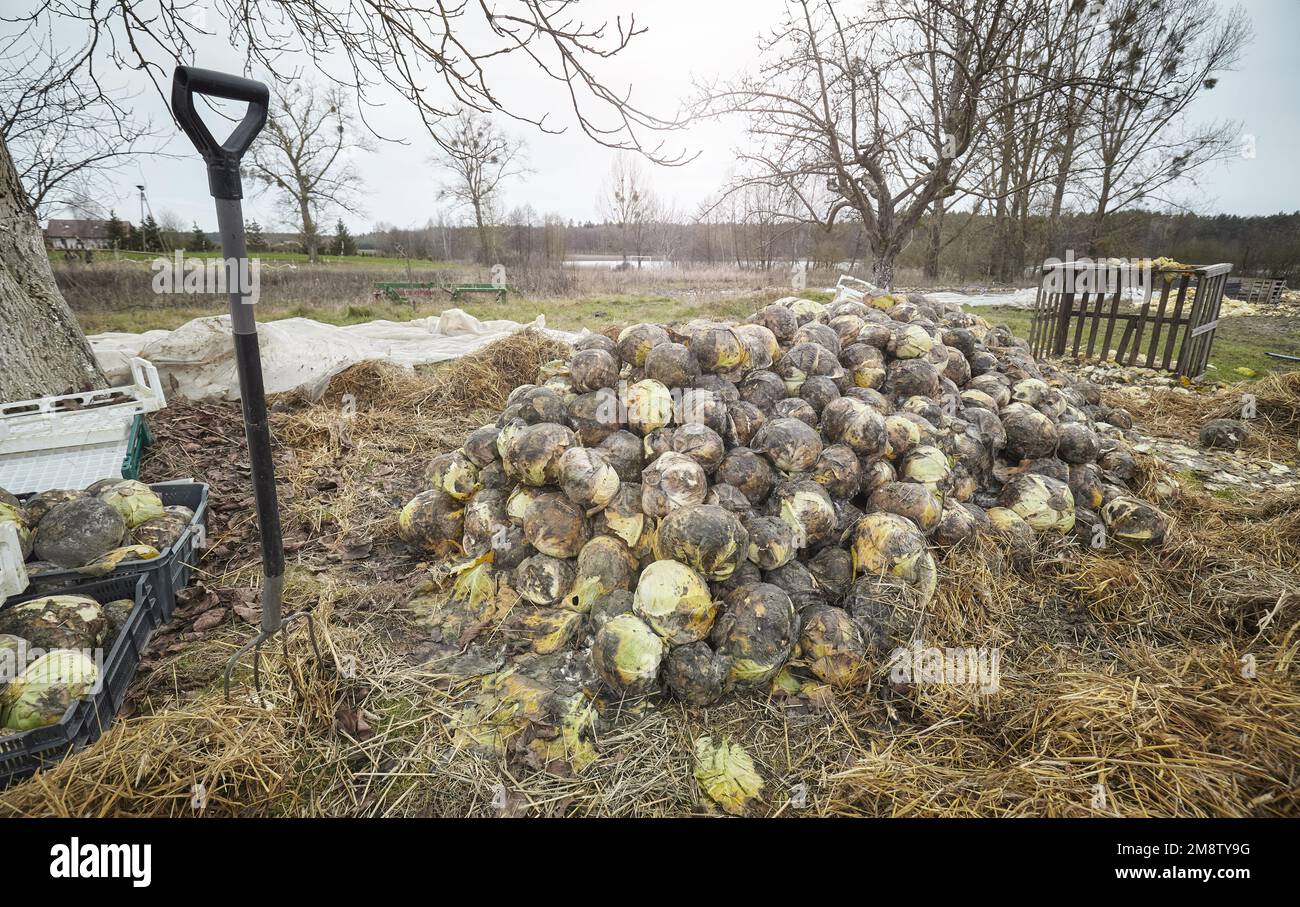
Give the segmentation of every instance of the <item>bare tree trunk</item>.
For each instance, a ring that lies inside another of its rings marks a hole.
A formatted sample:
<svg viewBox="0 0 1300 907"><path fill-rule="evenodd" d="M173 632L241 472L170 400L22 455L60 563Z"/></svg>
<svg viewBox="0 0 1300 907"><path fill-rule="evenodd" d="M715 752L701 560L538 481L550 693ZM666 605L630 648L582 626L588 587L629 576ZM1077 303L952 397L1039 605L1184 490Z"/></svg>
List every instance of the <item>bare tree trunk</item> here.
<svg viewBox="0 0 1300 907"><path fill-rule="evenodd" d="M940 270L940 255L942 248L942 231L945 204L943 199L936 199L933 203L930 219L924 271L924 276L931 279L938 279Z"/></svg>
<svg viewBox="0 0 1300 907"><path fill-rule="evenodd" d="M1108 210L1111 187L1111 161L1107 159L1104 165L1102 180L1097 203L1091 219L1088 236L1087 249L1087 255L1093 259L1098 255L1098 246L1103 226Z"/></svg>
<svg viewBox="0 0 1300 907"><path fill-rule="evenodd" d="M318 234L317 226L312 217L308 199L304 196L299 199L300 217L302 222L304 247L310 263L314 264L319 263L320 238Z"/></svg>
<svg viewBox="0 0 1300 907"><path fill-rule="evenodd" d="M873 254L872 271L872 282L887 292L891 290L895 275L895 263L899 248L891 244L883 243L878 244L873 241L871 245Z"/></svg>
<svg viewBox="0 0 1300 907"><path fill-rule="evenodd" d="M1073 109L1074 95L1071 93L1067 114L1067 126L1054 184L1050 213L1048 218L1042 258L1059 257L1063 253L1058 247L1060 235L1062 211L1067 185L1072 172L1078 131L1075 113Z"/></svg>
<svg viewBox="0 0 1300 907"><path fill-rule="evenodd" d="M5 143L0 139L0 363L0 401L6 402L104 387L107 383L75 318L58 289L45 251L42 233L29 204Z"/></svg>
<svg viewBox="0 0 1300 907"><path fill-rule="evenodd" d="M863 231L860 223L856 230L848 271L852 272L856 267L862 251Z"/></svg>
<svg viewBox="0 0 1300 907"><path fill-rule="evenodd" d="M1009 107L1002 119L1002 131L1003 135L996 187L996 202L994 208L994 239L991 257L991 277L996 281L1004 284L1008 282L1010 246L1010 215L1008 194L1014 161L1014 148L1015 134L1014 109Z"/></svg>
<svg viewBox="0 0 1300 907"><path fill-rule="evenodd" d="M487 226L484 222L481 205L477 201L474 205L475 220L480 246L480 252L482 263L486 266L492 266L491 245Z"/></svg>

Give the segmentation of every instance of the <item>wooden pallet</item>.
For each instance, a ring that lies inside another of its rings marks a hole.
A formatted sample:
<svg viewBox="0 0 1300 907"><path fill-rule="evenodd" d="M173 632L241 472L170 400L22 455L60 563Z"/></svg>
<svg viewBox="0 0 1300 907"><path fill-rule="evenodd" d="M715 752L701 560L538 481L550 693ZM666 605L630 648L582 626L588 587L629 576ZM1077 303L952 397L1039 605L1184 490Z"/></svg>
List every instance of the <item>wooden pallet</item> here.
<svg viewBox="0 0 1300 907"><path fill-rule="evenodd" d="M1233 277L1228 280L1226 290L1227 294L1233 298L1253 304L1275 304L1280 302L1282 292L1285 288L1285 281L1280 279L1247 277Z"/></svg>
<svg viewBox="0 0 1300 907"><path fill-rule="evenodd" d="M1069 262L1045 266L1036 299L1029 343L1036 357L1067 356L1080 361L1104 361L1115 351L1115 361L1124 365L1157 368L1193 379L1202 377L1207 367L1230 264L1155 270L1138 270L1125 275L1092 263ZM1140 300L1125 302L1126 291L1135 286L1141 291Z"/></svg>

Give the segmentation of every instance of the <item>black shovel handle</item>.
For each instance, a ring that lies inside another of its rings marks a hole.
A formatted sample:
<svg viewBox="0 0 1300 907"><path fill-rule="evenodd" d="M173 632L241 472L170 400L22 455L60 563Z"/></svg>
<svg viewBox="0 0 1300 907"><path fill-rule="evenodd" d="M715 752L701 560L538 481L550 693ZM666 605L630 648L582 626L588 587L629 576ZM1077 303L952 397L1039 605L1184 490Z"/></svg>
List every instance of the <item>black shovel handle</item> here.
<svg viewBox="0 0 1300 907"><path fill-rule="evenodd" d="M263 83L217 71L178 65L174 71L172 91L172 111L181 127L207 163L211 196L215 198L230 199L243 198L238 164L265 124L268 112L269 88ZM247 102L248 108L243 118L223 144L216 140L201 119L194 103L195 94Z"/></svg>
<svg viewBox="0 0 1300 907"><path fill-rule="evenodd" d="M262 83L229 74L179 65L174 72L172 91L172 113L204 159L208 171L210 191L216 202L218 227L224 258L241 267L248 262L241 202L240 160L266 123L270 90ZM280 629L284 558L271 440L266 405L256 322L250 302L237 280L232 282L230 297L232 332L263 558L262 617L263 638ZM218 143L199 116L194 104L195 94L247 102L248 111L224 143Z"/></svg>

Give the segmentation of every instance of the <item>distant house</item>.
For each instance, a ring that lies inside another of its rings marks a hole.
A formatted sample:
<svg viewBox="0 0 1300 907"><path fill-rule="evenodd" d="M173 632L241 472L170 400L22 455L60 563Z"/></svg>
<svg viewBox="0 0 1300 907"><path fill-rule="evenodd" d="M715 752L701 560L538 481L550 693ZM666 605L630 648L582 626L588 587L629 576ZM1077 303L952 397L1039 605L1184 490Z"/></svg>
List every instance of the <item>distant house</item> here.
<svg viewBox="0 0 1300 907"><path fill-rule="evenodd" d="M108 224L107 220L85 219L49 219L45 232L46 243L49 248L58 250L77 249L106 249L111 247Z"/></svg>

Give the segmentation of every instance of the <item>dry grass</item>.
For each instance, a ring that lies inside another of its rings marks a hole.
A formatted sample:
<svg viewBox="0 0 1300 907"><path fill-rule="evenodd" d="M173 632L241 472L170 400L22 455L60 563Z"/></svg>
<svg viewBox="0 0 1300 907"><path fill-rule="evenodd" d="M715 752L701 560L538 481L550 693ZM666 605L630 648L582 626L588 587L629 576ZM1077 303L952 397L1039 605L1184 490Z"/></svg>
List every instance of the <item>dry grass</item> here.
<svg viewBox="0 0 1300 907"><path fill-rule="evenodd" d="M1277 461L1295 461L1300 440L1300 370L1274 374L1256 382L1228 385L1207 394L1185 394L1162 389L1152 391L1149 398L1140 408L1134 407L1131 398L1110 391L1106 396L1117 405L1127 405L1141 420L1146 429L1162 435L1194 441L1201 425L1207 420L1215 418L1241 418L1245 394L1253 395L1256 415L1248 422L1250 430L1244 450L1253 455Z"/></svg>
<svg viewBox="0 0 1300 907"><path fill-rule="evenodd" d="M1300 692L1295 679L1300 603L1300 552L1294 542L1300 496L1252 507L1195 495L1167 503L1183 530L1160 552L1126 551L1095 554L1040 546L1029 569L1006 568L1012 557L997 551L949 562L926 638L1002 646L1000 691L988 697L967 687L927 686L914 691L915 713L905 733L892 734L835 777L838 812L869 815L1164 816L1295 815L1297 811L1297 767L1300 763Z"/></svg>
<svg viewBox="0 0 1300 907"><path fill-rule="evenodd" d="M506 318L526 323L545 311L550 325L570 330L618 319L633 308L646 320L683 320L707 314L739 315L789 292L788 269L742 269L732 265L687 265L659 268L616 270L609 268L538 264L507 266L510 293L503 303L489 293L460 296L454 305L484 319ZM435 315L452 305L450 287L460 284L483 284L491 282L490 270L467 263L416 263L411 271L392 261L308 264L269 260L262 263L258 321L289 317L306 317L334 324L353 324L384 318L398 321ZM221 295L160 295L154 291L151 265L144 261L103 261L90 265L54 266L59 286L87 333L175 328L195 317L225 313L227 300ZM374 294L377 282L425 282L438 288L432 294L398 302ZM831 286L839 275L826 269L809 273L809 287Z"/></svg>
<svg viewBox="0 0 1300 907"><path fill-rule="evenodd" d="M294 630L289 659L267 658L269 699L225 705L215 682L221 664L248 630L228 627L164 661L141 681L141 713L118 721L98 744L0 795L0 815L193 815L195 784L204 785L207 815L565 815L659 816L707 813L691 775L691 743L704 732L745 745L766 781L758 814L872 816L1227 816L1300 814L1300 691L1295 676L1300 618L1300 495L1226 502L1184 485L1161 502L1176 526L1164 548L1092 552L1041 536L1032 547L1012 549L989 541L940 561L941 589L927 609L917 636L934 645L998 647L1001 659L998 691L942 684L891 685L883 670L853 691L782 699L758 691L703 710L670 703L591 702L599 716L589 729L597 758L581 772L527 758L534 745L560 740L550 696L493 700L490 715L517 736L496 750L467 743L468 716L483 708L485 686L502 677L490 651L474 667L431 645L401 604L429 573L387 539L396 491L376 491L377 477L414 489L427 457L453 443L558 351L541 338L518 336L448 368L421 375L362 365L340 376L323 400L275 414L275 436L294 455L285 468L287 524L315 526L289 580L289 607L313 607L327 654L324 671L310 665L302 629ZM375 552L363 562L312 561L352 532L376 536ZM208 584L250 584L255 566L234 557ZM1148 495L1165 475L1160 463L1144 457L1138 488ZM312 482L327 468L339 485L325 503ZM357 399L356 415L343 422L338 405L345 392ZM355 677L334 669L351 658Z"/></svg>

